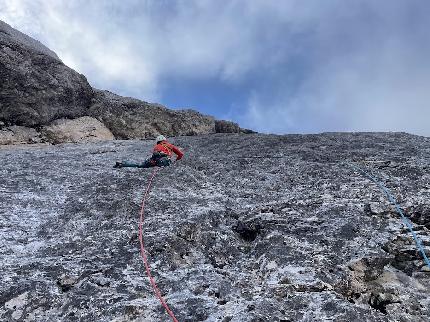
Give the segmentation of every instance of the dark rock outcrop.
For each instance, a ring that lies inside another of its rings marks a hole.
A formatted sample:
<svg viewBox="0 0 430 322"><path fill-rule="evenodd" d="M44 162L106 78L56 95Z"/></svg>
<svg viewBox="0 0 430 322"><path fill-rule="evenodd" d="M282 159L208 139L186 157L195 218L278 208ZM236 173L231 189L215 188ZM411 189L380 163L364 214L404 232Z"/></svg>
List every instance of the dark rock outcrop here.
<svg viewBox="0 0 430 322"><path fill-rule="evenodd" d="M223 120L215 120L215 132L218 133L243 133L248 134L257 133L257 132L247 129L241 128L237 123L229 121Z"/></svg>
<svg viewBox="0 0 430 322"><path fill-rule="evenodd" d="M215 123L215 132L218 133L241 133L241 129L238 124L230 121L220 120L216 120Z"/></svg>
<svg viewBox="0 0 430 322"><path fill-rule="evenodd" d="M7 125L16 125L33 127L47 124L56 119L63 118L74 118L86 115L93 93L92 89L85 77L63 64L54 53L40 43L12 28L0 20L0 120Z"/></svg>
<svg viewBox="0 0 430 322"><path fill-rule="evenodd" d="M169 136L194 135L215 133L215 120L213 117L201 114L193 110L171 110L161 105L148 103L137 99L127 97L123 97L107 91L95 90L95 95L91 106L89 110L89 114L103 122L117 138L122 139L142 138L153 137L160 133Z"/></svg>

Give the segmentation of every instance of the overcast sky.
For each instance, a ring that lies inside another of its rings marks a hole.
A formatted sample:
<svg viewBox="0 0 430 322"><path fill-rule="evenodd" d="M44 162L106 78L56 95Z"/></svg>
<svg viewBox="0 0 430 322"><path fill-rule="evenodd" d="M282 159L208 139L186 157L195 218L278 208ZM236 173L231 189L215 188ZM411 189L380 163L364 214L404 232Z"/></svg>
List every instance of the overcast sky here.
<svg viewBox="0 0 430 322"><path fill-rule="evenodd" d="M122 95L160 103L172 108L194 108L204 113L239 122L241 126L264 132L279 133L316 133L326 131L403 131L430 136L430 0L286 0L282 1L256 0L231 1L215 0L114 0L110 1L82 0L0 0L0 19L42 42L57 53L67 65L84 74L94 87L110 90Z"/></svg>

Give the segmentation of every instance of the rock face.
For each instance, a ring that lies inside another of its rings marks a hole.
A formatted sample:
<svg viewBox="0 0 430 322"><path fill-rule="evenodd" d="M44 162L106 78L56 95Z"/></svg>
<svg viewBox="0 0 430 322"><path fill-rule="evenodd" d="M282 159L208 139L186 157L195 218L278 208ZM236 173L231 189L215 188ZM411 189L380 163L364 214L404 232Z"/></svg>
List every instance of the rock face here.
<svg viewBox="0 0 430 322"><path fill-rule="evenodd" d="M90 104L93 92L85 77L63 64L54 53L35 40L15 30L0 20L0 118L6 125L37 126L44 125L58 118L73 118L85 115Z"/></svg>
<svg viewBox="0 0 430 322"><path fill-rule="evenodd" d="M51 125L42 128L42 132L46 141L54 143L58 143L71 142L76 143L91 142L103 140L113 140L114 137L110 131L98 120L87 116L71 120L62 119L54 121Z"/></svg>
<svg viewBox="0 0 430 322"><path fill-rule="evenodd" d="M131 98L123 97L107 91L96 91L93 103L90 109L90 114L100 120L109 128L116 138L125 139L153 137L162 132L165 136L192 135L215 133L215 119L209 116L203 115L193 110L170 110L158 104L152 104Z"/></svg>
<svg viewBox="0 0 430 322"><path fill-rule="evenodd" d="M430 275L402 221L377 186L349 167L345 162L352 162L371 171L385 182L409 216L428 253L430 248L430 139L398 133L291 135L286 136L225 134L178 138L174 142L186 152L184 159L157 174L146 207L143 235L152 272L161 291L179 321L231 321L235 322L276 321L427 321L430 314ZM154 296L141 261L137 229L141 201L151 169L111 169L115 160L143 160L152 148L152 142L130 141L112 141L83 145L63 145L38 148L9 147L0 150L2 178L0 189L0 271L0 321L169 321L168 317Z"/></svg>

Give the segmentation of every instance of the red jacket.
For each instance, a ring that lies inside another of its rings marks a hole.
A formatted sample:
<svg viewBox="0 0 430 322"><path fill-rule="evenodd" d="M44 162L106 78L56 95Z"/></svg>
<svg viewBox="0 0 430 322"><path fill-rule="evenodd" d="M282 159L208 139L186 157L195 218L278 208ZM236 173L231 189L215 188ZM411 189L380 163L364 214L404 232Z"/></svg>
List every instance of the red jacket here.
<svg viewBox="0 0 430 322"><path fill-rule="evenodd" d="M183 152L177 147L170 143L165 140L158 143L154 146L153 152L157 152L165 154L169 156L169 157L172 156L172 152L176 154L177 156L176 160L180 160L183 156Z"/></svg>

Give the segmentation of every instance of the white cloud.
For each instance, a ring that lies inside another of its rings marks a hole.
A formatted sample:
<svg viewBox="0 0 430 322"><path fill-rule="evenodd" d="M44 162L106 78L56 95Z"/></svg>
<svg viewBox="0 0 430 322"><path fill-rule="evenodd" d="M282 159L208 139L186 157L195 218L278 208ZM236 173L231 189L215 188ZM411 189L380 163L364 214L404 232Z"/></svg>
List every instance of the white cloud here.
<svg viewBox="0 0 430 322"><path fill-rule="evenodd" d="M356 131L405 131L430 136L430 128L427 124L430 117L430 92L426 89L430 83L430 66L425 62L430 53L430 43L425 32L429 27L425 15L420 17L419 10L424 8L414 7L417 3L413 1L391 6L391 2L384 5L361 1L362 8L337 8L336 14L329 17L322 14L314 22L318 27L313 33L313 48L317 55L310 64L310 68L296 90L271 97L276 91L254 93L245 115L237 116L245 126L253 127L261 131L282 133L291 132ZM286 83L280 82L278 86L278 93Z"/></svg>
<svg viewBox="0 0 430 322"><path fill-rule="evenodd" d="M226 1L222 4L214 1L116 1L104 2L92 0L83 1L27 0L13 0L16 10L9 6L9 0L0 0L0 3L6 1L0 16L15 27L37 38L54 50L65 63L78 71L87 75L91 83L96 86L127 88L139 88L138 96L154 100L158 98L159 83L162 78L172 75L186 79L213 78L228 82L239 82L255 69L267 64L272 59L266 54L265 43L274 39L266 39L272 24L285 20L275 4L267 5L262 1L247 2L241 1Z"/></svg>

